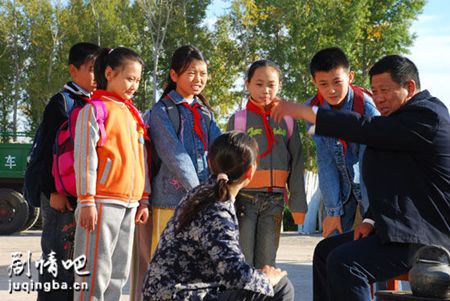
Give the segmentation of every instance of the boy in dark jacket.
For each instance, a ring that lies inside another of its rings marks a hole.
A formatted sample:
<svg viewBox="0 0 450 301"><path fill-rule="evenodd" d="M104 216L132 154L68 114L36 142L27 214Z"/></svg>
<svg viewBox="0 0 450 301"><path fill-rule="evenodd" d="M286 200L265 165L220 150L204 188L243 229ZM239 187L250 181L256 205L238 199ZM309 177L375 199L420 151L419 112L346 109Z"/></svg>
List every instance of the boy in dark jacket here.
<svg viewBox="0 0 450 301"><path fill-rule="evenodd" d="M46 197L41 199L41 209L43 228L41 242L43 260L51 260L55 258L58 264L58 268L56 278L44 268L44 273L38 276L41 283L55 281L70 288L73 284L74 278L72 269L66 270L62 265L63 260L73 259L73 244L75 228L74 211L76 203L76 199L57 192L55 186L55 182L51 172L53 159L52 149L56 138L57 132L62 123L68 119L68 103L83 105L90 97L96 86L93 69L94 63L100 49L97 45L89 43L77 43L71 47L69 54L69 70L72 80L65 84L63 90L52 96L45 109L41 126L43 147L42 152L43 168L39 179L42 192ZM38 291L38 300L73 300L73 289L61 290Z"/></svg>

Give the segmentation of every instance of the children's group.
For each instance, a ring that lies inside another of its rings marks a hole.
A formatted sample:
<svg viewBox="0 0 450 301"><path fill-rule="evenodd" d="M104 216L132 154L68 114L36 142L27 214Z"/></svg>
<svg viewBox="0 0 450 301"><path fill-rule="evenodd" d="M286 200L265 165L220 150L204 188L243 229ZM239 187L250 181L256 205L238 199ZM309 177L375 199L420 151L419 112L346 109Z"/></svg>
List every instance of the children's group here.
<svg viewBox="0 0 450 301"><path fill-rule="evenodd" d="M370 284L406 272L411 267L411 252L426 244L448 244L450 190L450 140L448 111L443 113L440 101L420 92L419 79L408 69L415 65L403 56L386 56L376 63L370 72L372 91L352 84L355 76L345 53L338 47L322 49L312 57L309 68L316 93L299 104L285 100L278 96L283 84L282 70L275 62L265 59L254 61L248 69L245 79L248 100L244 108L233 113L227 122L227 132L221 132L213 108L202 93L208 81L208 63L201 50L189 45L181 46L173 53L162 95L152 108L142 114L134 105L132 99L140 84L144 62L136 52L125 47L103 48L84 42L72 46L67 60L71 79L48 103L34 141L32 159L39 163L28 167L25 189L39 192L37 199L29 200L40 205L43 223L41 243L43 258L55 256L59 265L65 260L83 257L86 263L81 273L61 268L59 274L44 273L38 277L41 283L56 281L68 283L71 290L38 291L38 300L81 300L118 301L130 275L130 300L294 300L294 290L286 272L275 267L284 210L288 205L295 224L303 225L307 209L304 176L304 162L299 119L303 119L316 147L319 186L326 216L323 221L323 240L315 250L313 266L314 300L370 300ZM432 164L440 165L435 176L428 167L420 169L432 183L429 190L422 183L415 187L398 180L416 162L415 155L428 162L435 159L422 155L441 151L427 149L420 137L445 150ZM426 121L417 121L421 126L409 134L409 119L398 112L415 103L431 97L433 104ZM434 205L416 205L414 192L421 189L429 192L422 202L430 195ZM366 256L375 249L396 267L384 266ZM366 240L358 256L342 248L354 249L349 243ZM88 290L72 290L74 283L88 283ZM412 220L421 220L426 226L415 232ZM404 129L401 138L392 138L399 129ZM380 169L389 162L398 167ZM399 200L393 209L392 194ZM437 209L428 215L426 206ZM375 186L373 173L386 179L378 178ZM376 274L380 267L388 272ZM446 126L442 134L438 128Z"/></svg>

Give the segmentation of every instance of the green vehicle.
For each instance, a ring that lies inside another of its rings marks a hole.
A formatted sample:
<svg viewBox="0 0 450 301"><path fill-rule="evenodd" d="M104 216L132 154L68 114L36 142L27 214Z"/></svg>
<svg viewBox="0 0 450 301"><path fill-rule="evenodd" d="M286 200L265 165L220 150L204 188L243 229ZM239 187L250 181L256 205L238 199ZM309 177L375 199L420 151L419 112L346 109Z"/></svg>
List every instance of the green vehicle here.
<svg viewBox="0 0 450 301"><path fill-rule="evenodd" d="M27 165L29 153L32 145L27 143L0 143L0 235L7 235L29 229L34 225L39 218L39 208L35 208L29 205L22 195L25 170Z"/></svg>

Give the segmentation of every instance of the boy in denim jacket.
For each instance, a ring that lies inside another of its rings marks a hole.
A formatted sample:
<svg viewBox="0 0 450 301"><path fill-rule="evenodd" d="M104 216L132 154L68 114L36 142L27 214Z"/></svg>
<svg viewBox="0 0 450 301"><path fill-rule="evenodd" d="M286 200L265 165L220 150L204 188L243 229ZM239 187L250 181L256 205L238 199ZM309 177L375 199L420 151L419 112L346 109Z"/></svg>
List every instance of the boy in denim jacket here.
<svg viewBox="0 0 450 301"><path fill-rule="evenodd" d="M362 157L366 146L353 143L348 143L340 139L315 135L313 126L309 126L309 133L313 134L312 138L316 145L316 150L319 180L319 187L321 191L326 213L323 223L323 237L350 231L354 223L357 206L359 202L363 210L367 210L368 202L363 181L360 175ZM312 104L315 97L322 97L323 101L320 105L325 108L344 111L355 111L355 91L360 88L351 86L354 76L347 57L340 48L334 47L320 50L312 59L310 65L310 70L314 84L318 90L318 95L307 100L306 104ZM370 96L364 93L364 115L369 116L379 115Z"/></svg>

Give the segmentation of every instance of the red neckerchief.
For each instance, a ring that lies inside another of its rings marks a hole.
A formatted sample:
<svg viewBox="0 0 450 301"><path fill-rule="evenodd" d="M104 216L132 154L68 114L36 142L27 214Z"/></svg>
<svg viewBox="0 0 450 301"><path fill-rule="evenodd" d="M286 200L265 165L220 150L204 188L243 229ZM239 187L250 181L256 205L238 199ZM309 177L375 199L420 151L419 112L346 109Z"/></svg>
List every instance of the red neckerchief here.
<svg viewBox="0 0 450 301"><path fill-rule="evenodd" d="M145 140L149 140L149 138L146 130L147 126L142 119L140 114L136 107L133 104L133 103L132 99L125 99L116 94L117 93L110 92L103 90L95 90L91 98L92 99L101 99L102 96L111 97L112 97L116 100L124 103L127 107L130 112L133 116L137 123L139 127L141 127L143 131L143 135Z"/></svg>
<svg viewBox="0 0 450 301"><path fill-rule="evenodd" d="M194 131L201 140L204 146L204 148L205 152L208 148L207 141L206 141L204 132L202 128L201 121L202 116L198 109L202 105L198 104L200 103L194 102L191 107L187 102L181 102L181 104L189 110L190 110L193 116L194 122Z"/></svg>
<svg viewBox="0 0 450 301"><path fill-rule="evenodd" d="M264 110L253 102L251 98L250 97L247 103L246 108L246 109L259 115L261 118L263 122L268 146L267 150L263 153L259 155L259 158L262 158L269 154L271 151L275 142L275 138L274 135L273 130L270 126L268 117L270 117L271 107L271 106L267 108Z"/></svg>

